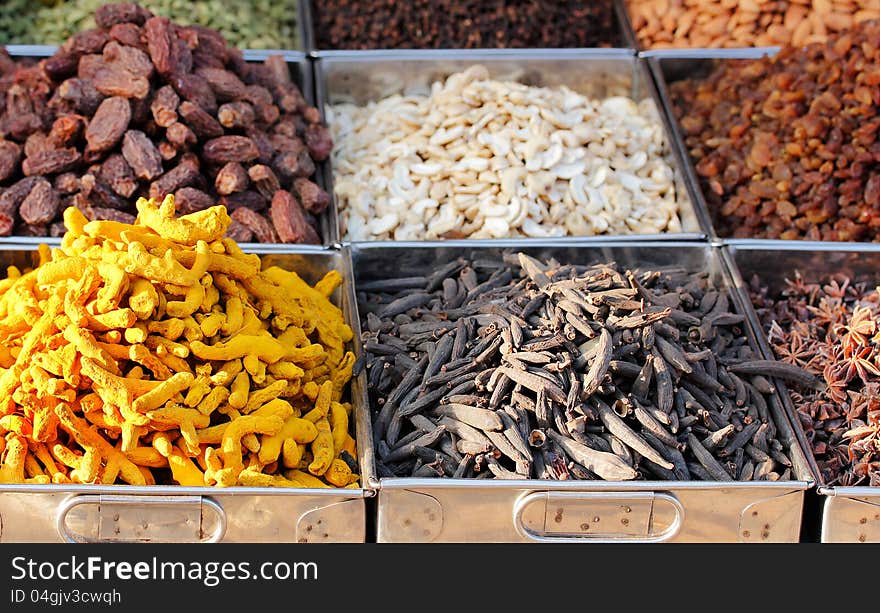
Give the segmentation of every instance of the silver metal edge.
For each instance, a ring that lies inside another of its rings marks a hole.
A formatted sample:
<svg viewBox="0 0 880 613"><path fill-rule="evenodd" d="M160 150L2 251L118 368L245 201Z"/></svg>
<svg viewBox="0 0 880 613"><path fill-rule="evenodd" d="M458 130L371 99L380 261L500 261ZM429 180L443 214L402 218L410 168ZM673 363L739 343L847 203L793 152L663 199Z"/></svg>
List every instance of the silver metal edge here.
<svg viewBox="0 0 880 613"><path fill-rule="evenodd" d="M311 19L311 5L309 0L298 0L297 5L297 25L300 37L300 49L308 56L313 46L313 25Z"/></svg>
<svg viewBox="0 0 880 613"><path fill-rule="evenodd" d="M754 488L807 490L814 486L812 478L787 481L659 481L593 481L583 480L557 481L537 479L510 480L476 479L384 477L377 479L376 487L380 492L384 489L395 489L491 487L505 489L517 488L554 490L581 489L608 489L625 491L644 490L701 489L716 490L722 488L745 489ZM717 249L705 242L667 241L640 242L624 241L598 241L586 239L564 243L539 239L525 244L520 242L510 246L529 248L575 246L587 248L677 247L683 249L702 249L710 263L714 262L720 280L736 302L732 279ZM353 272L357 267L357 252L383 248L406 249L430 249L442 246L447 247L465 246L478 249L487 246L478 246L466 241L448 241L428 247L421 245L407 245L399 243L388 243L381 245L373 243L354 243L350 245ZM752 349L757 349L756 337L749 328L747 332ZM372 411L367 397L368 414Z"/></svg>
<svg viewBox="0 0 880 613"><path fill-rule="evenodd" d="M738 239L725 242L725 250L729 252L730 261L735 265L735 250L772 251L779 250L809 252L823 251L827 252L880 253L880 244L843 242L752 239ZM812 453L807 453L808 457L814 466L818 494L829 496L861 496L880 497L880 489L866 486L847 487L826 485L821 478L821 473ZM784 384L779 382L782 394L782 399L795 418L796 432L800 434L805 449L810 450L803 429L796 417L796 408ZM756 314L752 307L753 326L760 332L757 336L766 355L773 359L773 354ZM747 294L744 283L740 277L743 291Z"/></svg>
<svg viewBox="0 0 880 613"><path fill-rule="evenodd" d="M627 0L614 0L614 9L618 22L623 30L623 36L627 46L635 50L637 54L641 51L640 42L633 27L632 22L627 4Z"/></svg>
<svg viewBox="0 0 880 613"><path fill-rule="evenodd" d="M0 484L0 493L67 493L116 494L225 496L230 495L289 495L330 497L334 496L353 499L372 497L376 492L366 486L362 475L360 488L284 488L235 486L226 488L207 486L167 486L163 485L149 486L68 484L59 485L21 484ZM317 256L329 258L338 257L342 261L343 290L340 308L354 298L353 269L350 256L338 250L308 248L309 246L290 245L283 251L272 249L270 245L241 243L243 252L261 255L296 255ZM363 417L360 411L356 424L356 431L359 460L362 467L375 474L372 458L372 437L368 431L366 440L360 439ZM37 243L0 242L0 251L16 250L36 252ZM349 319L357 316L355 299L352 308L347 310ZM370 449L370 459L363 458L364 449ZM352 338L352 345L357 348L356 357L362 351ZM357 410L357 404L353 404L353 410ZM368 406L363 405L366 409L369 420Z"/></svg>
<svg viewBox="0 0 880 613"><path fill-rule="evenodd" d="M304 52L289 50L264 50L246 49L241 52L247 62L261 62L271 56L280 55L286 62L291 71L296 71L295 78L299 85L307 104L318 107L323 118L323 105L319 106L316 98L314 70L313 63ZM322 244L319 248L327 248L337 243L339 234L335 203L333 199L328 160L316 163L315 179L318 185L331 195L331 206L323 212L318 221L322 237ZM12 57L27 58L51 57L59 46L39 45L7 45L6 49ZM51 237L11 237L0 237L0 244L11 240L29 245L33 238L36 244L58 240ZM260 243L241 243L242 246L255 245Z"/></svg>
<svg viewBox="0 0 880 613"><path fill-rule="evenodd" d="M633 88L641 81L641 86L654 102L664 129L673 163L679 173L688 195L688 203L699 227L699 232L558 237L563 241L574 241L586 239L643 241L641 240L704 240L712 235L713 229L705 208L698 186L691 181L686 158L675 145L677 133L665 112L665 106L647 65L626 49L508 49L470 50L400 50L340 51L314 52L314 70L316 105L324 119L328 103L327 66L335 62L370 62L378 60L419 61L439 60L454 61L551 60L573 61L578 60L627 60L633 73ZM343 240L340 213L334 191L334 181L331 156L322 165L324 173L324 188L330 196L329 214L335 221L335 237L328 242L355 242ZM539 239L521 238L498 239L463 239L466 245L501 245L509 241L523 241L529 244ZM449 240L443 241L362 241L381 243L403 243L413 246L430 246L436 243L449 244Z"/></svg>
<svg viewBox="0 0 880 613"><path fill-rule="evenodd" d="M806 436L783 380L772 378L772 382L777 391L771 400L774 416L778 430L783 434L784 443L788 444L792 459L795 468L807 471L814 485L820 481L821 474L808 442ZM764 359L776 360L767 340L747 290L739 268L730 249L725 246L717 246L717 250L731 280L730 292L740 311L746 318L746 323L755 348Z"/></svg>
<svg viewBox="0 0 880 613"><path fill-rule="evenodd" d="M768 46L766 47L711 48L683 48L648 50L639 51L639 56L645 58L697 59L757 59L767 55L773 55L782 49L778 46Z"/></svg>
<svg viewBox="0 0 880 613"><path fill-rule="evenodd" d="M331 222L329 229L330 235L328 239L333 243L341 242L341 227L339 211L335 194L332 163L332 154L321 164L320 169L323 189L330 195L330 203L327 209ZM316 99L315 104L325 124L329 125L326 118L327 94L325 63L320 57L312 55L313 76Z"/></svg>
<svg viewBox="0 0 880 613"><path fill-rule="evenodd" d="M359 375L353 378L349 387L353 409L356 419L356 438L358 446L358 458L361 468L361 488L365 490L368 496L375 496L378 489L378 480L376 475L375 452L368 394L368 386L366 374L363 370ZM352 343L356 359L364 354L362 343L361 323L356 294L353 259L349 245L345 245L338 251L343 261L345 284L347 288L343 297L347 322L353 333Z"/></svg>

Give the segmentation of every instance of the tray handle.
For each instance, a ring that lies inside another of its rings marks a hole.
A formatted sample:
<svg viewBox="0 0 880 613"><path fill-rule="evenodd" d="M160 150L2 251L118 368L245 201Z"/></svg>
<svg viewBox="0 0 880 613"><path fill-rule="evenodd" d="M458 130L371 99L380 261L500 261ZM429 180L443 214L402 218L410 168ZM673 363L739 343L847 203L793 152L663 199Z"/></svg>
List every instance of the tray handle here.
<svg viewBox="0 0 880 613"><path fill-rule="evenodd" d="M59 507L56 524L58 533L64 541L75 543L114 542L199 542L204 543L219 542L227 531L227 516L222 506L211 498L199 496L147 496L125 495L79 495L70 497ZM88 505L95 505L94 524L87 525L95 534L90 534L73 529L69 521L72 509ZM214 514L213 530L205 535L202 530L206 514Z"/></svg>
<svg viewBox="0 0 880 613"><path fill-rule="evenodd" d="M513 522L518 534L529 541L548 543L560 542L573 543L619 543L624 542L657 543L669 541L679 533L683 524L684 507L674 495L660 492L579 492L557 491L553 492L534 492L520 498L513 508ZM672 523L664 530L656 535L651 532L654 509L659 501L670 506L674 512ZM644 528L644 534L636 533L640 528ZM610 523L613 527L611 532L606 528Z"/></svg>

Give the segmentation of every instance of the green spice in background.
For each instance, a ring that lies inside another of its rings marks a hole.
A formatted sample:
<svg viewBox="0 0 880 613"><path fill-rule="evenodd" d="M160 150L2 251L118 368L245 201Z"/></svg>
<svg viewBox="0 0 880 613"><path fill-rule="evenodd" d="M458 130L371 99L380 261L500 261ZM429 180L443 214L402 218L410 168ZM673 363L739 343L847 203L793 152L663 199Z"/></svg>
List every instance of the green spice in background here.
<svg viewBox="0 0 880 613"><path fill-rule="evenodd" d="M165 16L182 25L199 24L219 31L232 46L250 49L298 49L301 45L297 30L297 0L141 0L138 4L158 15ZM95 26L93 15L96 9L109 0L0 0L0 44L36 44L59 45L76 33Z"/></svg>

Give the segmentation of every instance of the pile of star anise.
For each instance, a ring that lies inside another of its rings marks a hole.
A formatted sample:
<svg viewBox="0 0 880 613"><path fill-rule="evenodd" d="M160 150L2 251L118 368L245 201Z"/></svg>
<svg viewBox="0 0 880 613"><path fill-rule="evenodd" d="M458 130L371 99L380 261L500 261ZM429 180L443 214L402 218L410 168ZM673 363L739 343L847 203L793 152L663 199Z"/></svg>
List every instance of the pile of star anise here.
<svg viewBox="0 0 880 613"><path fill-rule="evenodd" d="M865 283L854 283L845 275L832 275L825 284L807 283L797 273L778 296L771 295L756 276L750 282L751 297L775 355L780 360L801 366L825 380L827 387L822 392L790 385L790 392L826 485L880 485L880 350L880 290Z"/></svg>

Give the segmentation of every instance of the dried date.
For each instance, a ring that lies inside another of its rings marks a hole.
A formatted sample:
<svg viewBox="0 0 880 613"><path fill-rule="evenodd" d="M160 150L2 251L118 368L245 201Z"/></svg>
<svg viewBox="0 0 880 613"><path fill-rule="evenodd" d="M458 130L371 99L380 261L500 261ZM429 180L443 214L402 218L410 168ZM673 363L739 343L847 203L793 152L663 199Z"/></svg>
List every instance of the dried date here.
<svg viewBox="0 0 880 613"><path fill-rule="evenodd" d="M230 211L240 208L247 208L256 211L260 211L266 208L268 203L258 192L251 190L247 190L226 195L221 197L220 202Z"/></svg>
<svg viewBox="0 0 880 613"><path fill-rule="evenodd" d="M277 233L268 219L249 208L242 207L232 211L230 217L252 232L254 238L261 243L281 243L278 233Z"/></svg>
<svg viewBox="0 0 880 613"><path fill-rule="evenodd" d="M101 166L97 176L98 179L109 186L115 193L124 198L129 198L135 193L138 188L138 183L131 168L122 154L114 153L107 157Z"/></svg>
<svg viewBox="0 0 880 613"><path fill-rule="evenodd" d="M65 148L63 149L49 149L41 151L33 156L27 157L22 164L22 171L24 175L29 176L54 174L71 170L81 161L81 155L75 148Z"/></svg>
<svg viewBox="0 0 880 613"><path fill-rule="evenodd" d="M218 194L223 195L227 195L246 190L249 184L249 178L248 173L241 164L234 162L229 162L222 167L217 174L215 180L215 188Z"/></svg>
<svg viewBox="0 0 880 613"><path fill-rule="evenodd" d="M198 167L188 159L182 159L178 165L160 177L152 183L149 188L149 196L160 202L167 194L172 193L183 187L194 186L198 181L200 177Z"/></svg>
<svg viewBox="0 0 880 613"><path fill-rule="evenodd" d="M169 126L166 130L166 137L169 143L173 145L177 151L187 151L199 141L196 134L186 125L178 121Z"/></svg>
<svg viewBox="0 0 880 613"><path fill-rule="evenodd" d="M259 193L270 202L274 195L281 187L280 183L277 177L270 167L261 164L257 164L250 167L247 172L250 179L253 183Z"/></svg>
<svg viewBox="0 0 880 613"><path fill-rule="evenodd" d="M325 210L330 204L330 195L317 184L306 178L298 178L294 180L294 188L304 208L309 212L315 214L319 214Z"/></svg>
<svg viewBox="0 0 880 613"><path fill-rule="evenodd" d="M115 96L127 98L143 98L148 95L150 87L149 80L142 76L136 75L118 64L103 64L94 74L91 79L94 86L97 91L107 96Z"/></svg>
<svg viewBox="0 0 880 613"><path fill-rule="evenodd" d="M224 134L223 126L212 116L204 110L191 102L187 100L180 104L179 111L180 115L186 123L192 130L199 139L209 139L218 137Z"/></svg>
<svg viewBox="0 0 880 613"><path fill-rule="evenodd" d="M180 103L180 99L173 87L169 85L165 85L158 89L155 94L151 103L151 111L156 124L161 127L167 127L174 123L178 118L178 108Z"/></svg>
<svg viewBox="0 0 880 613"><path fill-rule="evenodd" d="M255 143L247 137L235 135L226 135L209 141L204 144L202 152L204 159L210 163L217 164L223 164L229 162L247 162L256 159L259 155L259 151Z"/></svg>
<svg viewBox="0 0 880 613"><path fill-rule="evenodd" d="M143 132L136 130L129 130L124 134L122 145L122 154L126 161L133 170L136 177L143 180L150 181L161 175L163 171L161 155L154 144Z"/></svg>
<svg viewBox="0 0 880 613"><path fill-rule="evenodd" d="M0 182L4 181L13 175L18 171L20 162L22 157L22 151L20 146L14 142L6 140L0 140Z"/></svg>
<svg viewBox="0 0 880 613"><path fill-rule="evenodd" d="M204 78L194 74L175 74L170 79L171 84L182 99L190 101L199 107L210 113L215 113L218 107L215 95L208 83Z"/></svg>
<svg viewBox="0 0 880 613"><path fill-rule="evenodd" d="M100 105L85 131L87 145L84 155L88 159L95 159L95 154L109 150L116 145L127 131L131 117L131 106L127 98L116 96L105 99Z"/></svg>
<svg viewBox="0 0 880 613"><path fill-rule="evenodd" d="M152 17L152 13L146 9L135 3L122 2L120 3L110 3L99 6L95 11L94 19L99 28L109 28L114 25L126 23L132 23L139 26L144 24L146 20Z"/></svg>
<svg viewBox="0 0 880 613"><path fill-rule="evenodd" d="M245 129L251 127L255 120L255 113L252 105L244 101L238 101L222 104L218 110L218 115L219 123L226 128L235 129Z"/></svg>
<svg viewBox="0 0 880 613"><path fill-rule="evenodd" d="M203 78L215 94L217 100L221 102L226 102L235 100L245 97L247 90L247 86L239 77L229 70L203 67L196 70L195 74Z"/></svg>
<svg viewBox="0 0 880 613"><path fill-rule="evenodd" d="M183 215L192 213L206 209L215 204L215 199L210 195L198 189L191 187L184 187L175 191L174 198L177 215Z"/></svg>
<svg viewBox="0 0 880 613"><path fill-rule="evenodd" d="M135 75L149 80L153 76L154 70L154 66L148 54L138 48L130 46L122 45L114 41L110 41L103 49L103 58L108 65L115 65Z"/></svg>
<svg viewBox="0 0 880 613"><path fill-rule="evenodd" d="M60 198L50 182L43 178L39 178L27 196L22 202L19 209L19 214L24 223L36 225L45 225L57 216L60 204Z"/></svg>
<svg viewBox="0 0 880 613"><path fill-rule="evenodd" d="M145 21L144 28L144 36L147 42L148 52L156 71L164 77L169 77L178 69L179 57L179 51L171 22L167 17L154 16Z"/></svg>
<svg viewBox="0 0 880 613"><path fill-rule="evenodd" d="M296 243L319 244L320 240L314 228L307 222L301 205L291 193L284 190L278 190L272 200L270 208L271 219L281 241L287 243Z"/></svg>

